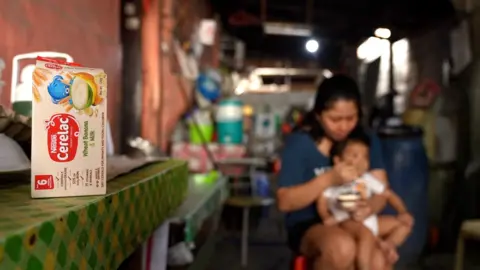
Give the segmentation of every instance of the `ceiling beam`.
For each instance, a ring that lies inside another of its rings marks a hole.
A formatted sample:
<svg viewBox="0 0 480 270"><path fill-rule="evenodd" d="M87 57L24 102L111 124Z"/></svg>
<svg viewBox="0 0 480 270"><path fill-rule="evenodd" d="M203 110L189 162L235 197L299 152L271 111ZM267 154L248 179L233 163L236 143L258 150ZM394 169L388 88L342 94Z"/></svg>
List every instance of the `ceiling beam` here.
<svg viewBox="0 0 480 270"><path fill-rule="evenodd" d="M323 28L328 25L328 27L335 26L336 29L341 28L357 28L360 21L360 25L373 25L372 21L380 17L369 13L367 10L336 10L314 9L310 12L311 23L316 27ZM287 22L298 23L308 23L305 5L298 5L278 4L274 4L276 0L270 0L266 6L267 11L266 16L262 16L265 7L257 0L255 4L246 2L243 7L238 7L238 11L243 10L259 18L266 18L267 21ZM233 12L223 13L222 16L230 16Z"/></svg>

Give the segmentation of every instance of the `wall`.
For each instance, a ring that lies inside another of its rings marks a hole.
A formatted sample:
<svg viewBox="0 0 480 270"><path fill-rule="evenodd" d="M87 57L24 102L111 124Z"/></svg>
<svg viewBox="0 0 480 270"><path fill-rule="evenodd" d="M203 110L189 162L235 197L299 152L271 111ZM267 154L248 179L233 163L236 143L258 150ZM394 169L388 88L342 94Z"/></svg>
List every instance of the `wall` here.
<svg viewBox="0 0 480 270"><path fill-rule="evenodd" d="M0 98L0 104L10 104L10 90L11 62L13 57L18 54L40 51L54 51L68 53L78 62L86 66L104 68L108 76L108 111L116 143L118 140L118 129L117 116L120 109L115 105L119 103L121 61L119 21L120 0L93 0L71 1L49 0L0 0L0 30L2 39L0 43L0 57L5 60L7 67L3 74L6 84Z"/></svg>
<svg viewBox="0 0 480 270"><path fill-rule="evenodd" d="M394 44L394 68L395 88L398 94L399 107L405 108L408 104L408 99L411 91L419 84L428 80L432 80L441 86L441 92L435 103L428 112L429 117L421 121L417 114L409 113L409 121L422 122L425 130L426 145L429 150L429 156L437 162L443 162L457 160L459 165L468 159L468 151L464 151L468 146L468 117L468 99L466 89L455 85L449 85L446 64L451 59L450 28L440 26L411 39L399 41ZM376 101L376 97L387 92L389 88L389 53L378 60L367 65L363 64L359 67L360 81L366 102L369 107ZM401 108L400 112L405 111ZM388 43L386 48L388 52Z"/></svg>
<svg viewBox="0 0 480 270"><path fill-rule="evenodd" d="M142 19L142 58L143 72L142 81L143 95L142 124L141 131L142 137L161 147L165 150L175 127L181 116L191 105L192 84L181 76L175 68L175 56L172 46L174 40L188 41L200 20L209 16L209 12L207 2L203 0L192 1L184 0L180 1L170 0L146 0L144 4L148 2L148 8L144 8L144 15ZM217 44L209 48L204 49L200 66L218 67L218 38ZM173 36L174 31L176 36Z"/></svg>
<svg viewBox="0 0 480 270"><path fill-rule="evenodd" d="M476 128L480 125L480 57L480 1L472 0L452 0L457 10L469 13L468 19L470 36L470 44L473 54L473 59L471 64L468 69L461 73L456 83L463 89L466 88L468 95L467 100L462 104L464 109L468 109L468 118L462 120L462 124L469 129L466 136L469 140L469 144L465 151L470 150L470 155L472 159L476 161L480 160L480 129Z"/></svg>
<svg viewBox="0 0 480 270"><path fill-rule="evenodd" d="M480 3L477 1L471 1L476 4L472 11L469 23L471 28L472 47L474 55L474 59L472 64L472 68L469 87L470 114L471 118L470 120L471 132L471 151L472 157L476 160L480 160L480 128L475 128L480 125L480 58Z"/></svg>

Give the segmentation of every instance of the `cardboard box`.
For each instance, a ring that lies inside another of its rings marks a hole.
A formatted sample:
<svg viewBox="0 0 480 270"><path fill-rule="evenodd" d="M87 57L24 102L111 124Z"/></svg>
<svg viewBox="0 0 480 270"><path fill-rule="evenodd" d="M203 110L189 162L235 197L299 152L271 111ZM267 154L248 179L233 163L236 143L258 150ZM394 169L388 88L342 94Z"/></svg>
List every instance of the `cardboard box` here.
<svg viewBox="0 0 480 270"><path fill-rule="evenodd" d="M74 63L68 63L46 58L38 58L33 76L32 129L31 180L31 193L33 198L62 197L106 194L106 139L107 107L107 76L102 69L86 68Z"/></svg>

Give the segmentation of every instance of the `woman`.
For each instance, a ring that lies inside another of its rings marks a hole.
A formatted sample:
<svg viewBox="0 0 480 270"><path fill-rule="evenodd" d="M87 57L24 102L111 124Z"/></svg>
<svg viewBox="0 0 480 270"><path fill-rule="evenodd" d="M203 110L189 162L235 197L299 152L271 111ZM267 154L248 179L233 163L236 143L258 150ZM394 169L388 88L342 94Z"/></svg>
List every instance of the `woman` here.
<svg viewBox="0 0 480 270"><path fill-rule="evenodd" d="M354 239L339 227L329 227L323 226L315 207L315 202L324 189L332 185L338 185L355 178L356 172L355 168L345 164L339 164L317 176L315 172L321 171L331 166L328 154L333 143L344 139L355 129L361 128L359 124L361 117L361 106L360 93L357 85L350 77L340 75L324 80L317 90L314 107L297 128L286 140L282 156L282 167L279 175L278 204L281 211L286 212L286 222L290 246L296 251L315 260L315 269L334 270L353 269L356 247ZM371 167L371 173L379 179L387 183L387 177L384 169L379 141L376 136L371 135L370 159ZM376 195L369 200L361 203L353 213L353 218L360 221L384 208L386 200L382 195ZM382 252L378 248L373 255L371 269L385 270L390 268Z"/></svg>

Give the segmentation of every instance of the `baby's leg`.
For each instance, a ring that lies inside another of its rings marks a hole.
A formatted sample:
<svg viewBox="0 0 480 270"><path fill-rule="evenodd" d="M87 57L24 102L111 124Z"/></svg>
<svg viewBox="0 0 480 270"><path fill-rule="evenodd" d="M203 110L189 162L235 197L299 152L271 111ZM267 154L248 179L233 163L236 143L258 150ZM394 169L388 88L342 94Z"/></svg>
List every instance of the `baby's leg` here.
<svg viewBox="0 0 480 270"><path fill-rule="evenodd" d="M385 215L385 216L378 216L379 228L379 234L381 238L397 247L403 244L406 239L411 232L412 227L405 224L401 222L394 216L390 216Z"/></svg>
<svg viewBox="0 0 480 270"><path fill-rule="evenodd" d="M399 247L405 241L407 237L410 233L412 228L399 221L395 216L388 216L379 216L378 219L380 241L380 245L381 249L385 252L387 259L390 263L395 263L398 259L397 247Z"/></svg>
<svg viewBox="0 0 480 270"><path fill-rule="evenodd" d="M371 260L373 251L375 247L375 237L371 231L361 223L356 221L350 220L345 221L340 224L346 231L352 234L358 243L357 248L356 260L358 269L361 270L366 270L370 269Z"/></svg>

